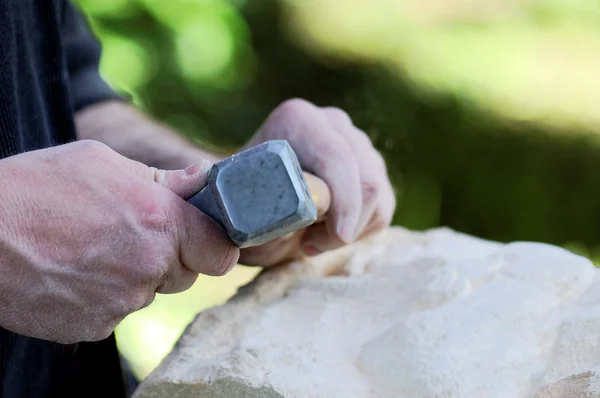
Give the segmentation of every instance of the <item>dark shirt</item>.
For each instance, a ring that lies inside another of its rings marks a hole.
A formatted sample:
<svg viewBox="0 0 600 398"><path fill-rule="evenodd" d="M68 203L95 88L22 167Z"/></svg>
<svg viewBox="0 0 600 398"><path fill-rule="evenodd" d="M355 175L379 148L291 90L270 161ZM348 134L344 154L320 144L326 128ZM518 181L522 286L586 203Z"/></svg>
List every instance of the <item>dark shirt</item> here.
<svg viewBox="0 0 600 398"><path fill-rule="evenodd" d="M84 20L67 0L0 0L0 158L69 142L75 140L74 113L90 104L117 96L101 78L98 71L100 48ZM19 335L0 328L0 398L43 397L125 397L122 374L114 337L100 342L63 345Z"/></svg>

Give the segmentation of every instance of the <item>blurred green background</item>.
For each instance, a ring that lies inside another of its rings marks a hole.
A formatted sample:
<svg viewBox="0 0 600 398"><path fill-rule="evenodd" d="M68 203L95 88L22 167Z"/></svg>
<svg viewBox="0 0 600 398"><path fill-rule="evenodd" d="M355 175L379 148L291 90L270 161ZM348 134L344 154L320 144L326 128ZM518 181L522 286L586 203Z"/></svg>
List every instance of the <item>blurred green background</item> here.
<svg viewBox="0 0 600 398"><path fill-rule="evenodd" d="M359 127L368 132L387 160L390 174L397 190L398 210L393 223L420 230L444 224L460 231L499 241L532 240L558 244L594 259L600 258L600 205L598 201L600 160L600 2L593 0L263 0L77 0L104 45L101 71L109 83L132 98L139 107L205 145L231 150L244 143L274 107L286 98L301 97L320 105L335 105L347 110ZM153 305L129 317L117 330L119 346L142 379L156 366L197 311L223 302L258 271L254 268L240 267L224 278L201 278L192 290L177 296L159 296Z"/></svg>

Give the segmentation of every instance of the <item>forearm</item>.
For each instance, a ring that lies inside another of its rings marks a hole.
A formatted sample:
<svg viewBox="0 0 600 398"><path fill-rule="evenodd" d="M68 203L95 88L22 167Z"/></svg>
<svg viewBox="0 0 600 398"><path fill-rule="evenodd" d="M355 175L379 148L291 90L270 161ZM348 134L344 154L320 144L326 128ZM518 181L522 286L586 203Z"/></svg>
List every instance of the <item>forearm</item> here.
<svg viewBox="0 0 600 398"><path fill-rule="evenodd" d="M104 143L117 152L131 159L139 161L147 165L163 169L175 169L184 168L200 159L207 159L215 162L228 154L217 154L202 148L169 128L151 119L128 104L115 101L108 101L84 109L76 115L77 138L97 140Z"/></svg>

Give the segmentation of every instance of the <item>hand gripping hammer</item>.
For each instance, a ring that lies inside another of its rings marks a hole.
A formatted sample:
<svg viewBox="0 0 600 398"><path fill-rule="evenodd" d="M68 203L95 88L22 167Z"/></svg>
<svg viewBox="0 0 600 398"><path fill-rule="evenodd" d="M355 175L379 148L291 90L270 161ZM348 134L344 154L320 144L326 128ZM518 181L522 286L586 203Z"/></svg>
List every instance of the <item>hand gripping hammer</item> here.
<svg viewBox="0 0 600 398"><path fill-rule="evenodd" d="M206 187L187 201L211 217L223 227L232 241L240 248L261 245L282 236L313 224L319 215L326 211L329 205L330 194L326 184L315 176L302 172L296 154L286 140L272 140L233 155L214 164L209 172Z"/></svg>

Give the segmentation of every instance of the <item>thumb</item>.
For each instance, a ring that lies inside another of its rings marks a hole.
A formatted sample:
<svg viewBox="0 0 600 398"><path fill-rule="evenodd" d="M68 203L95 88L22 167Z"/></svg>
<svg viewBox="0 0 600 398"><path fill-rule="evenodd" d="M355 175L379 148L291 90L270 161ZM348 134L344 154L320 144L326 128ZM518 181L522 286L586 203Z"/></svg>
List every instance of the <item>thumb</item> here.
<svg viewBox="0 0 600 398"><path fill-rule="evenodd" d="M184 199L188 199L200 191L206 184L208 173L212 167L213 163L207 160L202 160L184 169L176 170L165 170L149 167L154 181L162 185Z"/></svg>

